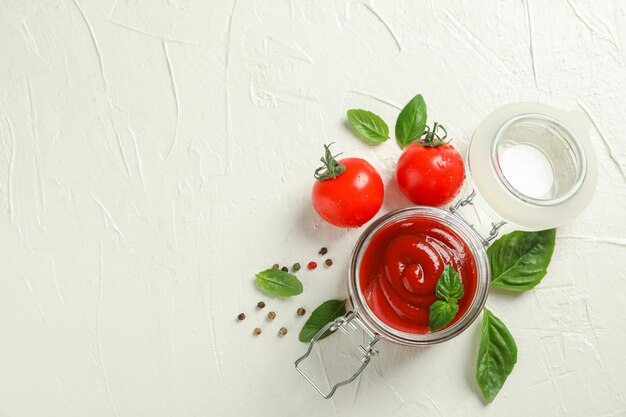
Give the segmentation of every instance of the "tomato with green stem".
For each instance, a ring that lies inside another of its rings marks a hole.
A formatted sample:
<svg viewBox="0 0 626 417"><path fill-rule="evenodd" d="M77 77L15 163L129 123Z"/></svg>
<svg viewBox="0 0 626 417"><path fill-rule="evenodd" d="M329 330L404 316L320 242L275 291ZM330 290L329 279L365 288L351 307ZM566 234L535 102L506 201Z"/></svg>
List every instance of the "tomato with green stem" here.
<svg viewBox="0 0 626 417"><path fill-rule="evenodd" d="M316 179L312 192L313 205L318 214L330 224L340 227L358 227L372 219L381 208L384 197L384 186L378 171L368 162L359 158L345 158L338 161L334 159L339 155L332 155L329 149L330 145L324 145L325 155L320 159L323 165L315 171L314 175Z"/></svg>
<svg viewBox="0 0 626 417"><path fill-rule="evenodd" d="M396 170L396 180L401 191L415 204L439 207L449 203L459 192L465 178L465 173L463 159L455 148L446 141L447 133L443 126L435 122L432 129L427 127L422 137L408 145L399 159ZM438 132L442 130L443 136Z"/></svg>

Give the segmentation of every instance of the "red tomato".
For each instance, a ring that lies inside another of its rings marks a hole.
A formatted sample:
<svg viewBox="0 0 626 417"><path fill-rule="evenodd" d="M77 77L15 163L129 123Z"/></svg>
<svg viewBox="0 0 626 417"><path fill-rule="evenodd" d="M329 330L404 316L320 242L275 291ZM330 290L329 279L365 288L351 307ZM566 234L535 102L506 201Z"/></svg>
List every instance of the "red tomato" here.
<svg viewBox="0 0 626 417"><path fill-rule="evenodd" d="M396 170L396 180L403 193L416 205L442 206L450 202L458 193L465 178L464 163L459 153L453 146L446 144L431 147L423 146L415 142L409 145L400 157Z"/></svg>
<svg viewBox="0 0 626 417"><path fill-rule="evenodd" d="M363 159L355 158L346 158L338 161L338 163L345 166L345 171L333 178L316 181L313 187L312 194L313 205L318 214L329 223L339 227L359 227L374 217L382 206L384 195L384 186L380 175L372 165Z"/></svg>

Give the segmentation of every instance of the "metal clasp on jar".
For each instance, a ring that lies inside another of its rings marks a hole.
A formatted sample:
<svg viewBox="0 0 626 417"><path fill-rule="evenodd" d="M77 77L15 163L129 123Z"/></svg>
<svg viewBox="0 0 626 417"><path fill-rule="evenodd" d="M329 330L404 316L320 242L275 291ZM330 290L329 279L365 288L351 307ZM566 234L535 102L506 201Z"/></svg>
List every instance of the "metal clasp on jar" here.
<svg viewBox="0 0 626 417"><path fill-rule="evenodd" d="M319 330L311 340L308 348L304 355L295 361L295 368L323 397L327 399L333 396L335 392L338 388L355 380L363 371L369 363L372 357L378 355L379 351L373 346L381 339L380 335L377 335L370 331L357 316L358 310L356 309L344 317L340 317L331 322L327 323L323 328ZM327 331L334 331L338 329L346 333L349 331L345 328L348 326L353 330L357 330L357 324L371 338L366 346L359 345L362 355L359 368L355 371L351 377L335 384L328 393L325 393L298 365L309 356L316 341Z"/></svg>
<svg viewBox="0 0 626 417"><path fill-rule="evenodd" d="M473 200L476 195L476 191L472 190L471 194L465 198L457 201L454 206L449 207L449 211L456 216L473 230L480 239L485 247L489 246L492 241L495 240L498 235L500 228L506 224L506 221L492 222L491 225L492 227L489 233L489 236L485 237L482 235L466 217L462 215L459 209L464 206L469 205L473 205Z"/></svg>

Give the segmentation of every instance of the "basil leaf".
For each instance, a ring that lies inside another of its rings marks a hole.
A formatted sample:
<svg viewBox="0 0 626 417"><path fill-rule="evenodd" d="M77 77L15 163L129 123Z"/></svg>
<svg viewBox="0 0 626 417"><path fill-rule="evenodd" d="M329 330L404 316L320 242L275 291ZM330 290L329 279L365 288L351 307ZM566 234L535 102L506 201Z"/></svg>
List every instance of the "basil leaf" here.
<svg viewBox="0 0 626 417"><path fill-rule="evenodd" d="M279 269L272 268L256 274L256 283L262 290L270 295L284 297L288 297L297 295L303 293L303 288L302 284L295 275L283 271Z"/></svg>
<svg viewBox="0 0 626 417"><path fill-rule="evenodd" d="M439 299L449 302L457 302L464 294L464 288L459 275L451 265L446 265L436 285L436 294Z"/></svg>
<svg viewBox="0 0 626 417"><path fill-rule="evenodd" d="M339 317L346 315L346 300L328 300L315 309L305 323L299 334L299 340L305 343L309 343L311 340L325 325ZM328 336L333 332L327 331L317 340L320 340Z"/></svg>
<svg viewBox="0 0 626 417"><path fill-rule="evenodd" d="M418 94L405 106L398 116L395 128L396 141L402 150L410 143L415 141L421 137L425 129L427 118L427 111L425 102L421 94Z"/></svg>
<svg viewBox="0 0 626 417"><path fill-rule="evenodd" d="M537 232L516 231L505 235L494 242L487 250L489 260L491 268L491 286L500 288L518 291L528 290L536 286L546 274L554 250L556 233L556 228Z"/></svg>
<svg viewBox="0 0 626 417"><path fill-rule="evenodd" d="M430 331L435 331L440 329L444 327L450 323L454 319L459 309L459 305L455 302L450 302L439 300L430 305L429 320L429 325Z"/></svg>
<svg viewBox="0 0 626 417"><path fill-rule="evenodd" d="M348 119L355 133L363 139L376 143L381 143L389 139L389 129L386 123L377 115L368 111L360 109L352 109L347 112Z"/></svg>
<svg viewBox="0 0 626 417"><path fill-rule="evenodd" d="M492 402L502 387L513 368L517 360L517 346L512 336L504 324L486 308L484 307L482 332L477 364L476 379L483 396L487 402Z"/></svg>

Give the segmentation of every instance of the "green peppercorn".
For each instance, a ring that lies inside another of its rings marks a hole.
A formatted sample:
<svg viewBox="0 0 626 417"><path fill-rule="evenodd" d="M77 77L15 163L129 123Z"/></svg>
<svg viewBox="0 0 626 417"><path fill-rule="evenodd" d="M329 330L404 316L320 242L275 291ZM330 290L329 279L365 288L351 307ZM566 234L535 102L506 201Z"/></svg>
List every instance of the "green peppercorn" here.
<svg viewBox="0 0 626 417"><path fill-rule="evenodd" d="M282 336L286 335L288 331L287 330L285 327L281 327L279 330L278 334L281 336Z"/></svg>
<svg viewBox="0 0 626 417"><path fill-rule="evenodd" d="M265 307L265 303L263 301L259 301L257 304L257 308L262 309Z"/></svg>
<svg viewBox="0 0 626 417"><path fill-rule="evenodd" d="M299 263L295 263L292 267L293 272L296 272L300 270L301 266Z"/></svg>
<svg viewBox="0 0 626 417"><path fill-rule="evenodd" d="M270 311L267 316L269 320L274 320L276 317L276 313L274 311Z"/></svg>
<svg viewBox="0 0 626 417"><path fill-rule="evenodd" d="M298 308L297 313L298 316L304 316L306 314L306 310L303 308Z"/></svg>
<svg viewBox="0 0 626 417"><path fill-rule="evenodd" d="M245 319L246 317L244 313L240 313L237 317L239 321L240 320L241 321Z"/></svg>
<svg viewBox="0 0 626 417"><path fill-rule="evenodd" d="M272 269L279 269L280 265L279 267L279 264L273 264Z"/></svg>
<svg viewBox="0 0 626 417"><path fill-rule="evenodd" d="M253 334L256 336L260 335L262 333L261 329L257 327L253 330Z"/></svg>

